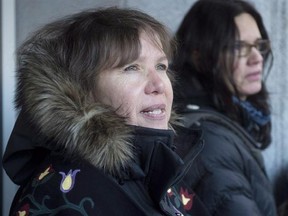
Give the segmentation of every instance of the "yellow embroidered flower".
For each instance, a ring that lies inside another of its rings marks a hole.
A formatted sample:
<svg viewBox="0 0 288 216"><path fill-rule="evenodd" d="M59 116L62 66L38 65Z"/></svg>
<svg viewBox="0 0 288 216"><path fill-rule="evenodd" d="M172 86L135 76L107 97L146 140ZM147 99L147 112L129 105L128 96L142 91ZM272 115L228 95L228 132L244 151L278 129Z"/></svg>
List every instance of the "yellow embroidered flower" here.
<svg viewBox="0 0 288 216"><path fill-rule="evenodd" d="M49 167L45 169L46 170L41 173L40 174L38 177L39 182L40 181L46 176L53 171L51 164Z"/></svg>
<svg viewBox="0 0 288 216"><path fill-rule="evenodd" d="M65 172L59 172L62 176L62 180L60 185L60 189L62 192L67 193L74 187L76 174L81 171L78 169L73 171L71 169L68 173L68 174L63 173Z"/></svg>

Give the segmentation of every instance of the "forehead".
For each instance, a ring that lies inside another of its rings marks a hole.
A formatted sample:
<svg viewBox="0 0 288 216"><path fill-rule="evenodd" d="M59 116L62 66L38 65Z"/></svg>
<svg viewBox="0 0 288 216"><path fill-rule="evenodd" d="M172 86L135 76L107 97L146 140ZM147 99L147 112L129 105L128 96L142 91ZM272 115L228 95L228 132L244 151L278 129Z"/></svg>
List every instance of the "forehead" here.
<svg viewBox="0 0 288 216"><path fill-rule="evenodd" d="M257 24L255 20L250 14L246 13L243 13L235 17L235 23L238 29L240 38L242 40L253 42L261 37L260 31Z"/></svg>
<svg viewBox="0 0 288 216"><path fill-rule="evenodd" d="M136 60L142 61L151 60L159 62L160 61L168 61L167 57L163 50L162 45L159 39L155 38L154 39L144 34L143 33L140 37L141 50L140 53L139 58Z"/></svg>
<svg viewBox="0 0 288 216"><path fill-rule="evenodd" d="M145 48L142 46L147 46L151 48L155 48L159 51L163 53L164 53L163 48L162 42L161 41L159 37L156 33L151 33L141 32L140 37L140 39L141 49Z"/></svg>

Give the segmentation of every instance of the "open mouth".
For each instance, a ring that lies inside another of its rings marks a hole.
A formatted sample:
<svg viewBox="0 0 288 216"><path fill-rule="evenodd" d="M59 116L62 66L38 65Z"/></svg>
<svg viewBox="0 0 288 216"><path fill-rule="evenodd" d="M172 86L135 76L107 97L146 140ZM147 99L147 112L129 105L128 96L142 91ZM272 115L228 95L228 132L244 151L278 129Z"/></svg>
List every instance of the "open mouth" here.
<svg viewBox="0 0 288 216"><path fill-rule="evenodd" d="M165 112L164 111L163 109L153 109L155 110L143 111L140 113L145 113L153 115L159 115Z"/></svg>
<svg viewBox="0 0 288 216"><path fill-rule="evenodd" d="M164 118L166 113L165 106L166 105L153 105L155 106L151 106L147 108L146 108L139 113L144 114L144 116L149 118L152 119L159 120L157 119L162 119Z"/></svg>

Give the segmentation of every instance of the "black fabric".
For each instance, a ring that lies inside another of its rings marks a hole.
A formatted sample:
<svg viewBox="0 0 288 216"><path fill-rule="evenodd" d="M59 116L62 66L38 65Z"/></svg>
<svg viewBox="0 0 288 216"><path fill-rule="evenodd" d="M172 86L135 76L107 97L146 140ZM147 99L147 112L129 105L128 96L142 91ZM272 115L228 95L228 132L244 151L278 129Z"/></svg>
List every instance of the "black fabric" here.
<svg viewBox="0 0 288 216"><path fill-rule="evenodd" d="M209 215L205 206L197 196L182 179L183 175L190 169L192 162L199 153L203 147L199 130L179 130L178 136L183 138L182 133L191 136L190 142L185 144L188 151L182 159L173 150L175 137L172 131L134 127L134 135L133 142L135 150L135 161L129 165L128 169L124 170L121 178L108 175L81 158L73 158L73 160L66 160L58 154L46 150L43 158L33 158L40 147L29 139L30 133L25 134L14 129L17 133L12 134L11 145L17 146L18 136L25 141L20 149L10 148L5 167L7 172L12 173L17 181L22 183L14 199L9 215L17 215L27 213L38 215L67 215L71 216L82 215L178 215ZM14 169L17 164L17 160L11 162L12 158L16 158L16 153L22 164L16 173ZM25 179L20 179L19 173L26 173ZM32 154L28 157L24 154L26 150ZM181 143L177 142L177 148L181 149ZM39 159L36 164L32 165L32 161ZM188 201L183 202L183 197L187 197ZM17 126L21 125L18 121Z"/></svg>
<svg viewBox="0 0 288 216"><path fill-rule="evenodd" d="M128 183L122 185L110 177L86 163L75 164L67 163L63 163L63 158L53 157L48 157L36 173L41 173L50 166L52 171L41 181L35 175L28 185L21 188L14 200L10 215L18 215L17 212L26 210L37 215L69 215L71 216L86 215L161 215L150 199L148 193L144 197L145 188L139 189L141 183L134 182ZM72 190L66 193L62 193L60 189L62 178L59 172L67 173L71 170L77 169L81 171L75 175L74 186ZM122 187L132 187L142 191L139 193L135 189L135 194L141 194L143 195L136 201L132 199L133 195L124 193ZM132 186L134 184L139 187Z"/></svg>
<svg viewBox="0 0 288 216"><path fill-rule="evenodd" d="M196 193L212 215L221 215L234 216L236 215L275 216L276 214L274 199L272 189L264 168L263 159L261 153L252 137L247 134L245 130L239 128L236 122L232 122L224 116L211 110L203 110L186 110L182 112L187 127L198 125L203 131L203 138L205 144L203 149L192 165L190 170L185 178L185 180Z"/></svg>
<svg viewBox="0 0 288 216"><path fill-rule="evenodd" d="M7 174L14 183L18 185L25 183L30 177L34 173L35 164L39 164L45 157L49 153L49 149L44 147L45 145L44 138L39 136L34 136L35 132L31 124L28 120L26 115L21 111L16 121L12 132L10 136L3 156L2 163L3 167ZM39 145L42 144L42 146Z"/></svg>

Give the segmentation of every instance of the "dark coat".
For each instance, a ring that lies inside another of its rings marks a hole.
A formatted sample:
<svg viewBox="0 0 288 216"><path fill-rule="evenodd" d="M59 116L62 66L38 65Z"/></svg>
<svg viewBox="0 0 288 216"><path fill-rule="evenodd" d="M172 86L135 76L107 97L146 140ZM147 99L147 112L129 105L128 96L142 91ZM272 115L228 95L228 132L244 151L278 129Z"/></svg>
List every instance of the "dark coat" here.
<svg viewBox="0 0 288 216"><path fill-rule="evenodd" d="M205 215L205 209L202 209L202 205L193 193L181 179L187 167L183 165L183 161L171 149L175 134L171 131L157 130L137 127L134 132L133 145L135 149L135 158L121 176L116 177L105 173L81 158L65 159L59 154L53 153L46 154L45 159L42 158L40 164L29 178L28 182L21 186L14 199L11 209L10 215L20 215L20 212L28 214L36 214L77 215L176 215L181 212L185 215ZM191 162L201 149L203 145L199 141L200 131L189 131L189 134L193 134L190 144L193 150L186 154L186 161L189 157ZM8 163L4 163L6 170L13 170ZM23 175L27 170L30 174L30 169L26 167L22 172Z"/></svg>
<svg viewBox="0 0 288 216"><path fill-rule="evenodd" d="M205 114L196 121L203 130L203 138L205 141L205 147L200 153L186 178L190 185L204 203L212 215L235 215L275 216L276 212L275 203L272 190L271 185L265 171L263 159L261 153L252 137L247 133L235 122L231 125L231 121L221 114L208 111L211 116L205 117ZM194 111L198 118L202 110ZM207 111L202 111L207 114Z"/></svg>

